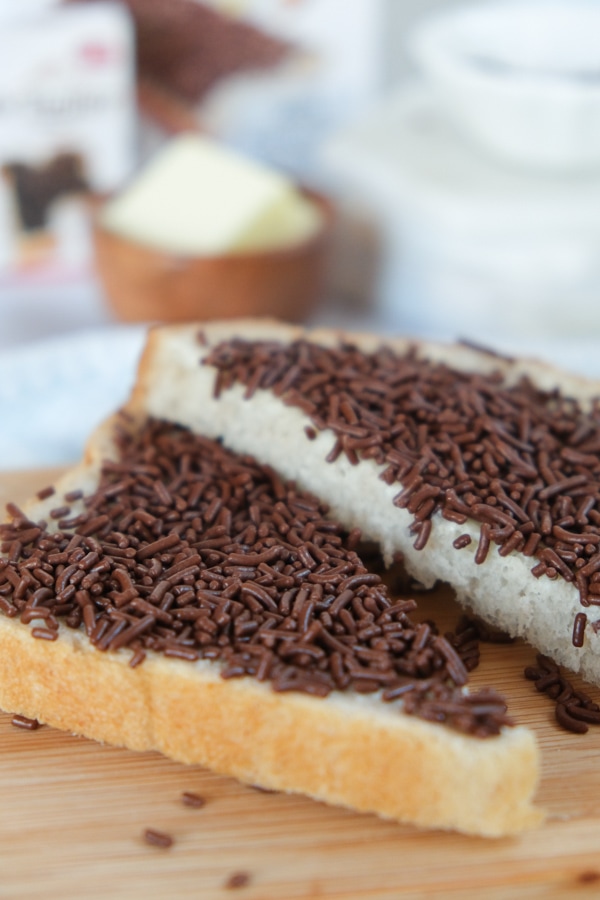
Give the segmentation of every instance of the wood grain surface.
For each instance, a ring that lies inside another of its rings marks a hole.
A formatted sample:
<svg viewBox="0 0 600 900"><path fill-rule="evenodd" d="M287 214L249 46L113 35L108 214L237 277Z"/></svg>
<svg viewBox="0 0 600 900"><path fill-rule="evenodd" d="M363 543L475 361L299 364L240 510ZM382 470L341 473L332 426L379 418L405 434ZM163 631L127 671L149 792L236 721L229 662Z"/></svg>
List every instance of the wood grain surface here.
<svg viewBox="0 0 600 900"><path fill-rule="evenodd" d="M553 720L553 705L522 677L523 667L534 660L534 650L518 643L510 645L482 645L482 661L472 680L477 685L493 685L507 695L511 714L537 731L544 761L538 801L549 811L546 824L538 830L515 839L483 840L448 833L426 832L331 807L301 797L262 792L196 767L185 767L152 753L140 754L101 745L44 727L29 732L16 728L8 715L0 714L0 898L247 898L251 900L294 900L298 898L484 898L488 900L600 896L600 727L581 737L561 731ZM6 473L0 477L0 503L18 501L49 483L55 471ZM459 610L445 590L419 597L420 617L435 617L443 627L452 627ZM142 835L148 827L171 835L174 844L167 849L146 844ZM205 805L192 809L181 801L185 791L202 795ZM241 872L239 887L229 880Z"/></svg>

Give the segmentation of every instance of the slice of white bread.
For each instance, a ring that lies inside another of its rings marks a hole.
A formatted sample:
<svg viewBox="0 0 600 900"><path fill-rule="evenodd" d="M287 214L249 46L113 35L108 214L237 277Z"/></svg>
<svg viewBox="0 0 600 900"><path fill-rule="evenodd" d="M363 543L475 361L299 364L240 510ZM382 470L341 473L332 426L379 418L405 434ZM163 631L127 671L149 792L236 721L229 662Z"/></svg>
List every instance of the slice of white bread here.
<svg viewBox="0 0 600 900"><path fill-rule="evenodd" d="M183 763L199 763L252 784L284 791L301 792L319 799L425 827L450 828L473 834L496 836L517 833L538 823L542 814L531 804L538 777L538 751L533 733L521 726L503 728L498 736L479 738L403 713L398 703L385 703L376 695L337 691L324 698L296 692L276 693L268 684L248 677L223 680L219 663L210 660L184 661L149 652L143 663L132 669L130 649L102 653L93 647L83 630L60 625L56 641L33 639L30 625L0 614L0 707L78 734L137 750L157 750ZM57 483L54 496L34 500L25 508L30 520L51 519L50 513L66 493L80 488L90 494L98 484L102 460L119 457L114 440L115 420L109 420L91 437L84 460ZM143 421L146 410L139 405L142 395L139 390L130 408L133 420ZM77 500L71 504L73 514L81 508Z"/></svg>
<svg viewBox="0 0 600 900"><path fill-rule="evenodd" d="M336 346L342 339L372 353L384 343L402 355L413 347L419 356L467 372L501 372L508 384L515 384L524 374L545 391L559 388L567 396L576 398L584 408L600 393L600 385L536 361L510 360L467 346L428 343L327 330L309 331L272 321L249 320L245 321L212 323L202 327L203 345L198 340L200 325L160 328L151 333L141 365L132 405L180 423L204 434L221 437L228 448L253 454L328 503L333 517L349 528L360 527L364 536L378 542L388 563L400 551L408 571L428 588L438 580L451 584L459 601L493 626L524 639L545 654L594 683L600 685L600 634L587 627L581 648L573 645L574 620L583 611L577 587L561 578L534 577L530 572L536 560L516 552L501 557L492 546L483 565L474 565L480 527L478 523L456 524L435 514L426 550L414 549L415 535L409 530L414 515L392 503L401 486L385 484L379 477L384 468L368 458L353 466L342 453L332 464L324 462L333 444L332 432L325 428L309 441L305 429L312 421L296 406L288 405L268 390L257 390L250 401L243 398L247 387L238 383L214 396L216 369L199 363L218 343L239 335L247 340L289 342L302 337L325 346ZM472 537L471 545L456 551L451 543L466 533Z"/></svg>

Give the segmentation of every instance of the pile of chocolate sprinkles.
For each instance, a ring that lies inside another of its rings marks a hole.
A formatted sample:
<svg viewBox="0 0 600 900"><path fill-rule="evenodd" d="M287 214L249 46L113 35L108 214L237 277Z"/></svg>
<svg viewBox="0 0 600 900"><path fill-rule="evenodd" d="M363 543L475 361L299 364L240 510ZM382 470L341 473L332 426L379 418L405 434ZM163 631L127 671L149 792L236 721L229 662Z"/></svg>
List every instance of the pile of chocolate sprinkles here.
<svg viewBox="0 0 600 900"><path fill-rule="evenodd" d="M596 401L588 412L557 390L543 391L526 378L508 386L501 374L462 373L443 364L419 359L414 350L402 356L385 346L368 355L349 343L327 349L303 340L288 344L231 340L216 346L204 361L217 368L215 395L239 381L246 386L246 398L264 388L304 411L313 423L305 429L308 439L314 439L318 430L332 430L335 439L327 460L332 463L343 453L353 466L368 458L385 467L380 476L387 483L402 486L393 503L413 514L414 547L421 550L427 544L435 512L460 525L472 519L481 525L474 563L483 564L493 543L502 557L516 551L537 561L531 571L535 577L562 578L576 586L583 607L600 606L600 405ZM582 647L589 614L581 611L573 621L573 645ZM467 533L453 541L457 551L472 543Z"/></svg>
<svg viewBox="0 0 600 900"><path fill-rule="evenodd" d="M9 504L12 523L1 526L0 611L31 625L34 638L56 640L61 620L72 629L83 628L98 651L131 650L130 666L140 665L149 650L192 662L200 657L221 661L223 678L248 675L271 682L274 691L301 691L320 696L347 689L363 693L380 691L387 702L400 698L403 710L477 736L496 734L508 722L504 700L489 690L466 696L467 671L457 651L429 623L414 624L407 615L415 608L414 600L392 600L377 574L369 573L354 549L360 534L345 535L339 526L326 518L327 507L249 457L237 455L178 426L152 421L131 434L124 424L119 435L120 459L104 464L97 491L83 500L83 511L71 514L70 505L81 498L77 491L67 495L48 516L54 528L30 521L16 506Z"/></svg>
<svg viewBox="0 0 600 900"><path fill-rule="evenodd" d="M480 659L479 643L507 644L514 642L514 638L510 637L506 632L492 627L479 618L468 614L461 614L453 632L448 632L445 636L456 650L466 668L470 672L479 666Z"/></svg>
<svg viewBox="0 0 600 900"><path fill-rule="evenodd" d="M477 627L467 616L461 616L453 633L448 633L445 635L458 654L466 669L470 672L477 668L480 662L479 633Z"/></svg>
<svg viewBox="0 0 600 900"><path fill-rule="evenodd" d="M543 693L555 702L555 717L558 724L565 729L574 733L583 734L589 730L589 725L600 725L600 708L587 693L576 689L553 660L542 654L538 654L536 658L536 665L525 667L524 676L535 683L535 687L538 692Z"/></svg>

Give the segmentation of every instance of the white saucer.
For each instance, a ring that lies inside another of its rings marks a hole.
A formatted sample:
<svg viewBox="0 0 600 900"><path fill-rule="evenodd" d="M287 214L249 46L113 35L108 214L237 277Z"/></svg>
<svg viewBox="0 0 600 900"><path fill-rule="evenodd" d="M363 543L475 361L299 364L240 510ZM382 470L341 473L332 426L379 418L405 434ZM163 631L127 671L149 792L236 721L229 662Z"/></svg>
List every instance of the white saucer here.
<svg viewBox="0 0 600 900"><path fill-rule="evenodd" d="M80 458L88 435L97 424L126 400L133 385L137 363L145 339L146 327L115 326L80 332L23 345L12 350L3 350L0 365L0 470L50 466L74 463Z"/></svg>

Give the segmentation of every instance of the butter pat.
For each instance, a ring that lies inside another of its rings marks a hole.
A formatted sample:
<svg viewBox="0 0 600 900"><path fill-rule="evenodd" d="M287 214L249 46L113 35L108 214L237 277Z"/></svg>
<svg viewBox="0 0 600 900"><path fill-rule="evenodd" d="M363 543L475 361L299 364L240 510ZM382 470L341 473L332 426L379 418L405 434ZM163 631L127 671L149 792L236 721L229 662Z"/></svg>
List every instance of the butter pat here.
<svg viewBox="0 0 600 900"><path fill-rule="evenodd" d="M317 232L321 224L320 210L303 196L288 179L201 136L190 134L174 138L122 193L106 204L99 219L103 227L137 242L179 255L223 255L281 248L300 243Z"/></svg>

